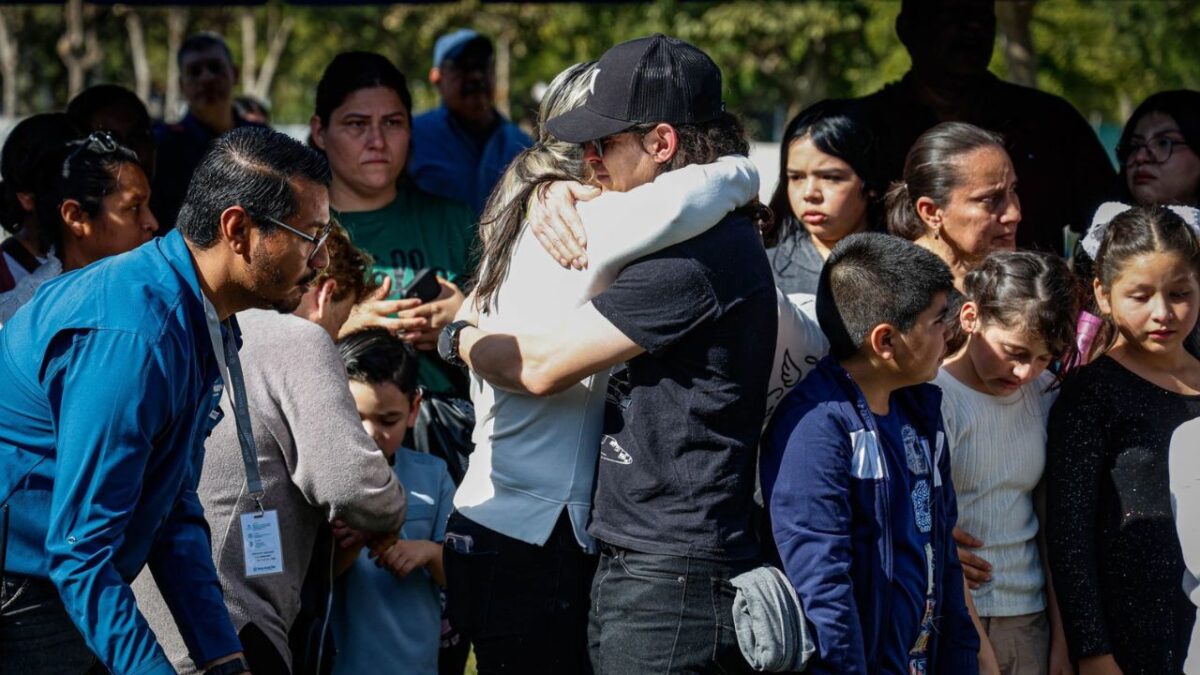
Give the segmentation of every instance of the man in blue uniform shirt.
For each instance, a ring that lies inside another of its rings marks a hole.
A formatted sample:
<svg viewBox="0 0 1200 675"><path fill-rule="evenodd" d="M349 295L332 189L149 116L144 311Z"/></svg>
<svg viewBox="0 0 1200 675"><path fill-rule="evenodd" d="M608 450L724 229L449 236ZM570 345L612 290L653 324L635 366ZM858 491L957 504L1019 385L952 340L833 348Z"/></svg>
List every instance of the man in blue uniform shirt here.
<svg viewBox="0 0 1200 675"><path fill-rule="evenodd" d="M292 312L315 273L329 259L323 245L329 227L328 166L321 156L285 136L263 129L239 129L219 139L199 167L180 213L178 231L50 282L0 331L0 379L6 386L0 401L0 510L0 544L3 580L0 592L0 672L83 673L97 664L116 674L174 673L137 607L129 583L148 563L196 662L212 674L246 671L212 562L209 535L195 491L206 437L218 421L222 376L240 394L235 312L256 306ZM255 493L258 482L252 439L246 443L248 490ZM248 415L239 415L239 431L250 434Z"/></svg>
<svg viewBox="0 0 1200 675"><path fill-rule="evenodd" d="M503 171L515 156L533 143L528 135L494 108L495 80L494 48L490 40L469 29L461 29L438 38L429 80L438 90L443 105L413 119L413 141L407 171L420 190L468 204L477 215L482 211L487 199Z"/></svg>

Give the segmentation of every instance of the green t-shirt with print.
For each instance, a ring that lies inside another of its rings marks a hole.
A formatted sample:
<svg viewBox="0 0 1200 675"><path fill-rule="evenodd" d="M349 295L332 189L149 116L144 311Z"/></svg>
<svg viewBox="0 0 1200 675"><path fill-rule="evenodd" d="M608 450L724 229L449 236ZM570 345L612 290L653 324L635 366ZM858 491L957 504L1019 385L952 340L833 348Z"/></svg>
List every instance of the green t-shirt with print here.
<svg viewBox="0 0 1200 675"><path fill-rule="evenodd" d="M469 208L456 202L422 192L410 186L401 186L394 201L378 210L359 212L335 212L339 221L349 233L355 245L367 251L374 259L372 274L377 283L390 276L392 283L390 299L397 299L418 271L426 267L432 268L439 276L460 285L473 270L473 247L478 223ZM434 353L420 353L419 382L432 391L451 392L457 388L449 375L452 371Z"/></svg>

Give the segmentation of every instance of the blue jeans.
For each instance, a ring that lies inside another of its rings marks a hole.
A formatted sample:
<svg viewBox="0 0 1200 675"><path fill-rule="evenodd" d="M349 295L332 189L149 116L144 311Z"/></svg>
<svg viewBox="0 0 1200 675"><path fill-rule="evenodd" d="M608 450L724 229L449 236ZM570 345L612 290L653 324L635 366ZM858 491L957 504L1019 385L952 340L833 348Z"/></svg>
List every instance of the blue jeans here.
<svg viewBox="0 0 1200 675"><path fill-rule="evenodd" d="M56 587L47 579L9 575L5 575L0 591L0 674L80 675L91 671L104 672L65 609Z"/></svg>
<svg viewBox="0 0 1200 675"><path fill-rule="evenodd" d="M542 547L514 539L483 526L454 511L449 518L443 556L447 585L447 615L451 624L472 642L480 675L515 674L591 675L587 646L588 592L597 557L586 553L577 542L565 509L548 541Z"/></svg>
<svg viewBox="0 0 1200 675"><path fill-rule="evenodd" d="M717 673L755 673L742 657L733 625L732 608L735 590L729 579L757 565L755 560L733 562L641 553L602 543L600 562L593 583L589 630L590 653L596 675L648 675Z"/></svg>

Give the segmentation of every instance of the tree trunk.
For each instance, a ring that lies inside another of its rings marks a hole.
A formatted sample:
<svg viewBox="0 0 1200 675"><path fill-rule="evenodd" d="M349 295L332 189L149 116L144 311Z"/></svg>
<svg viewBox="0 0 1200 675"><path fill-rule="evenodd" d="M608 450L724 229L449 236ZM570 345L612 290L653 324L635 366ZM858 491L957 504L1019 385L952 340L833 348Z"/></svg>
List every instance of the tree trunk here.
<svg viewBox="0 0 1200 675"><path fill-rule="evenodd" d="M140 99L148 106L150 105L151 83L150 67L146 47L144 26L140 16L135 9L119 5L116 11L119 16L123 15L129 40L132 63L134 72L135 92Z"/></svg>
<svg viewBox="0 0 1200 675"><path fill-rule="evenodd" d="M82 0L68 0L64 7L65 32L57 44L57 51L67 68L68 74L68 99L72 98L82 91L85 85L86 72L102 59L99 43L93 30L88 30L86 25Z"/></svg>
<svg viewBox="0 0 1200 675"><path fill-rule="evenodd" d="M21 10L14 7L0 8L0 75L3 79L3 116L11 120L15 120L17 116L18 70L18 41L10 23Z"/></svg>
<svg viewBox="0 0 1200 675"><path fill-rule="evenodd" d="M996 15L1003 38L1003 44L1008 72L1008 80L1017 84L1030 87L1036 87L1037 73L1037 66L1031 30L1031 24L1034 8L1034 0L1008 0L996 3Z"/></svg>
<svg viewBox="0 0 1200 675"><path fill-rule="evenodd" d="M255 91L258 73L257 62L257 23L253 8L247 7L241 10L240 17L242 44L241 83L243 91L250 92Z"/></svg>
<svg viewBox="0 0 1200 675"><path fill-rule="evenodd" d="M295 23L294 16L284 16L280 21L278 27L272 31L268 50L261 67L255 80L255 86L253 90L248 90L249 94L263 101L269 101L269 95L275 74Z"/></svg>
<svg viewBox="0 0 1200 675"><path fill-rule="evenodd" d="M503 31L496 36L495 45L495 58L496 82L494 98L496 108L506 117L511 118L510 109L511 63L511 57L512 37L508 31Z"/></svg>
<svg viewBox="0 0 1200 675"><path fill-rule="evenodd" d="M181 117L179 75L177 56L180 47L185 36L188 18L186 9L174 6L167 9L168 46L166 93L162 118L168 122L175 122Z"/></svg>

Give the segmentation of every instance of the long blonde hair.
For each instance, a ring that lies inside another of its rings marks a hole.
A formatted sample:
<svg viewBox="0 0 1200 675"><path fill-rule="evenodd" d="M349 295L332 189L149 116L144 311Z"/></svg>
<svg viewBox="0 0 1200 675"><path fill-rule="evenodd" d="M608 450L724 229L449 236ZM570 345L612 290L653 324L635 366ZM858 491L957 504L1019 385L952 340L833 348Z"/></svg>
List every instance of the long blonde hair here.
<svg viewBox="0 0 1200 675"><path fill-rule="evenodd" d="M491 194L481 217L479 241L477 251L480 262L476 277L475 292L479 309L485 312L494 307L496 293L507 276L514 247L522 231L528 199L542 185L558 180L581 181L587 177L588 170L583 158L582 146L556 139L547 132L543 123L583 104L586 100L596 63L592 61L572 65L555 77L548 87L539 107L536 143L512 161Z"/></svg>

